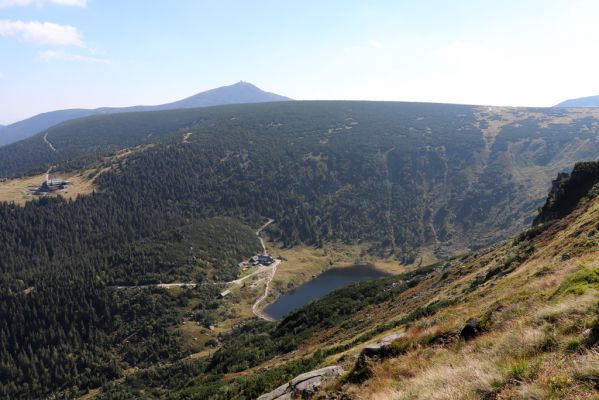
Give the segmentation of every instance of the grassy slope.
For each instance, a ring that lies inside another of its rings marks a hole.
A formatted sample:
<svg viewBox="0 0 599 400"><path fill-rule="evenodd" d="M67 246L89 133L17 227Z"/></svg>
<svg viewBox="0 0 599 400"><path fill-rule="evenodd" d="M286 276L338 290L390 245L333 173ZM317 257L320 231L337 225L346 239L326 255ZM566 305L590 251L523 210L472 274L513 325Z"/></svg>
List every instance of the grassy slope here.
<svg viewBox="0 0 599 400"><path fill-rule="evenodd" d="M406 338L395 343L400 355L370 361L372 376L363 383L337 384L328 389L331 396L342 392L355 399L380 399L571 398L596 398L596 384L599 372L599 354L585 345L591 325L596 324L599 310L598 297L599 272L598 243L599 199L595 199L583 209L579 209L532 240L510 242L491 250L451 261L445 270L434 273L416 286L390 301L365 308L356 315L329 329L316 333L296 352L274 359L250 371L258 371L279 366L320 349L329 350L345 343L360 342L357 338L374 335L371 341L350 346L345 352L334 351L324 364L341 364L348 370L354 368L356 357L367 343L395 332L406 332ZM427 317L386 329L415 310L439 300L452 300L457 302ZM481 317L487 326L487 331L470 342L459 341L458 332L469 317ZM498 269L508 273L504 276L495 275L482 282L490 271ZM571 257L562 261L565 252Z"/></svg>

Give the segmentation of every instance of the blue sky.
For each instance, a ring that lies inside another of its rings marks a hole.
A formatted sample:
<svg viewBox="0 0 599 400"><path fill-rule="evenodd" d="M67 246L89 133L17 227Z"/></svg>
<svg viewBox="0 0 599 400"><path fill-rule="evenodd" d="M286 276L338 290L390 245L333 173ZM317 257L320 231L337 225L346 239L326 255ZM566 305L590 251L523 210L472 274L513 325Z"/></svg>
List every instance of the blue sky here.
<svg viewBox="0 0 599 400"><path fill-rule="evenodd" d="M0 123L10 123L41 112L66 108L158 104L182 98L197 92L243 80L268 90L299 99L351 99L429 101L497 105L549 106L568 98L599 94L599 23L599 2L590 0L549 1L426 1L359 1L167 0L0 0Z"/></svg>

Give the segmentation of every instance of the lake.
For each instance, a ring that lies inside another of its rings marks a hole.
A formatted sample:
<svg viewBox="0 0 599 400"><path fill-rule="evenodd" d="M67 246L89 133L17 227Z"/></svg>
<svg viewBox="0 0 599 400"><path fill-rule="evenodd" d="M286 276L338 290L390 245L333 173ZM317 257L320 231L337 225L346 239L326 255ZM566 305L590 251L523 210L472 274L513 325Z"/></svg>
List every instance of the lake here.
<svg viewBox="0 0 599 400"><path fill-rule="evenodd" d="M310 281L283 295L273 303L264 308L264 312L275 319L280 319L292 311L317 299L335 290L349 285L356 282L370 280L389 275L371 266L359 265L341 268L334 268L327 270Z"/></svg>

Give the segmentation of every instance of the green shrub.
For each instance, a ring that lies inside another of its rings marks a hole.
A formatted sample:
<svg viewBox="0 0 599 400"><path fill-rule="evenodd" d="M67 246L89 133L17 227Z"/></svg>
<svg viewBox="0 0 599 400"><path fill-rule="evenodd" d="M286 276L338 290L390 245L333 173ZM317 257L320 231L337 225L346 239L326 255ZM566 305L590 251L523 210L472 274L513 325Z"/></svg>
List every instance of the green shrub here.
<svg viewBox="0 0 599 400"><path fill-rule="evenodd" d="M568 341L565 346L565 352L570 353L575 353L580 352L583 347L582 341L577 338L575 338Z"/></svg>
<svg viewBox="0 0 599 400"><path fill-rule="evenodd" d="M570 275L561 283L556 292L556 294L570 294L581 295L585 293L589 288L599 284L599 267L590 268L582 266L578 271Z"/></svg>

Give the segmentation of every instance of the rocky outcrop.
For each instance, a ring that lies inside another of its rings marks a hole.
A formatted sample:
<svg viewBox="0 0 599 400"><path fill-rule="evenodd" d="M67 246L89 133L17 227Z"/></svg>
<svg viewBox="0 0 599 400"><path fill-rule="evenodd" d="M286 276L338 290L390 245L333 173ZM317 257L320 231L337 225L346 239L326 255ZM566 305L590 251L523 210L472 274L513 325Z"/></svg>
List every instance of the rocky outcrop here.
<svg viewBox="0 0 599 400"><path fill-rule="evenodd" d="M348 378L350 382L357 383L361 383L368 379L372 376L372 369L371 367L373 358L389 356L393 354L392 344L397 340L404 336L404 333L398 333L387 336L376 342L370 344L363 348Z"/></svg>
<svg viewBox="0 0 599 400"><path fill-rule="evenodd" d="M380 355L386 353L389 349L390 345L396 340L400 338L405 334L402 333L398 333L387 336L380 340L367 346L362 350L363 354L369 357L374 357L372 356Z"/></svg>
<svg viewBox="0 0 599 400"><path fill-rule="evenodd" d="M469 340L475 337L483 331L480 322L478 318L472 318L467 321L465 325L462 329L460 333L460 337L461 337L465 340Z"/></svg>
<svg viewBox="0 0 599 400"><path fill-rule="evenodd" d="M280 400L303 399L309 399L325 384L333 380L341 375L345 372L343 368L339 366L331 366L301 374L289 382L270 392L259 397L257 400Z"/></svg>

